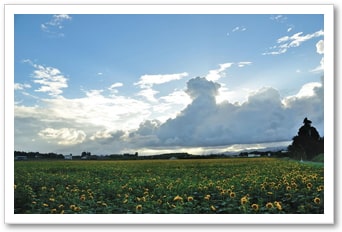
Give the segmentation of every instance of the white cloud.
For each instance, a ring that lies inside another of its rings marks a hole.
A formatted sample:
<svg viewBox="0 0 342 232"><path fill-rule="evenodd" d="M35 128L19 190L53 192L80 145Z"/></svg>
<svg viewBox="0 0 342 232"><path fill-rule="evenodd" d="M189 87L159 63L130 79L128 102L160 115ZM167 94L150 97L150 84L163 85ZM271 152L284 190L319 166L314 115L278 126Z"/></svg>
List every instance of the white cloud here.
<svg viewBox="0 0 342 232"><path fill-rule="evenodd" d="M204 78L197 77L192 79L187 82L187 88L186 93L194 100L201 97L202 98L214 98L217 94L220 87L220 84L217 83Z"/></svg>
<svg viewBox="0 0 342 232"><path fill-rule="evenodd" d="M190 97L182 90L176 90L165 96L160 97L160 101L161 100L167 103L177 104L181 104L188 105L191 101Z"/></svg>
<svg viewBox="0 0 342 232"><path fill-rule="evenodd" d="M169 74L165 74L149 75L145 75L141 76L139 81L135 83L134 84L134 85L138 85L142 88L148 88L154 86L152 85L156 85L166 83L175 80L179 80L190 75L186 72L182 72L184 73Z"/></svg>
<svg viewBox="0 0 342 232"><path fill-rule="evenodd" d="M286 22L287 18L286 16L282 15L273 15L269 18L272 20L277 22L282 23Z"/></svg>
<svg viewBox="0 0 342 232"><path fill-rule="evenodd" d="M114 138L116 140L124 139L122 138L126 135L125 134L123 131L119 130L115 131L111 131L106 129L102 130L100 130L95 132L90 138L90 140L95 141L99 141L103 144L104 143L113 142Z"/></svg>
<svg viewBox="0 0 342 232"><path fill-rule="evenodd" d="M117 82L113 84L109 87L109 89L113 89L118 87L122 87L123 85L123 83L119 82Z"/></svg>
<svg viewBox="0 0 342 232"><path fill-rule="evenodd" d="M233 27L232 32L242 32L248 30L243 26L238 26L234 28Z"/></svg>
<svg viewBox="0 0 342 232"><path fill-rule="evenodd" d="M324 53L324 42L323 40L319 40L321 41L317 42L316 47L316 52L321 55L325 54ZM323 56L320 61L320 63L317 67L310 71L313 72L320 72L324 71L324 56Z"/></svg>
<svg viewBox="0 0 342 232"><path fill-rule="evenodd" d="M318 54L324 54L324 42L325 41L321 40L316 44L316 50Z"/></svg>
<svg viewBox="0 0 342 232"><path fill-rule="evenodd" d="M320 72L324 71L324 57L322 57L320 61L320 65L315 68L310 71L312 72Z"/></svg>
<svg viewBox="0 0 342 232"><path fill-rule="evenodd" d="M33 64L32 62L28 62L36 69L33 72L32 77L34 78L33 82L41 85L40 88L39 88L34 91L39 92L46 92L51 96L55 96L59 95L63 93L62 88L66 88L68 87L67 82L67 78L65 78L63 74L56 68L50 67L46 67L42 65Z"/></svg>
<svg viewBox="0 0 342 232"><path fill-rule="evenodd" d="M14 83L14 90L22 90L27 88L31 88L31 86L32 85L28 84Z"/></svg>
<svg viewBox="0 0 342 232"><path fill-rule="evenodd" d="M234 64L232 63L222 63L224 64L219 64L219 68L218 69L210 70L208 74L206 75L206 79L210 81L216 81L223 77L225 75L224 71L229 68Z"/></svg>
<svg viewBox="0 0 342 232"><path fill-rule="evenodd" d="M72 19L72 17L66 14L61 14L57 15L53 15L50 21L49 21L45 23L41 24L41 30L53 36L59 37L63 37L64 35L65 34L60 31L62 30L64 26L63 25L65 21L71 21Z"/></svg>
<svg viewBox="0 0 342 232"><path fill-rule="evenodd" d="M243 67L247 65L251 65L253 63L251 62L240 62L236 65L238 65L238 67Z"/></svg>
<svg viewBox="0 0 342 232"><path fill-rule="evenodd" d="M311 97L315 95L316 94L315 89L318 88L322 88L322 84L318 82L311 82L311 83L304 84L298 93L296 95L297 98Z"/></svg>
<svg viewBox="0 0 342 232"><path fill-rule="evenodd" d="M265 55L277 55L285 53L290 48L299 47L302 43L314 38L323 36L324 34L323 30L319 30L311 34L301 35L304 33L302 32L297 33L290 36L286 36L282 37L277 40L277 44L280 44L271 48L272 51L266 52L262 54Z"/></svg>
<svg viewBox="0 0 342 232"><path fill-rule="evenodd" d="M119 82L115 82L117 83L114 83L108 88L109 92L110 90L112 94L117 94L118 92L117 88L124 86L123 85L123 83Z"/></svg>
<svg viewBox="0 0 342 232"><path fill-rule="evenodd" d="M81 143L85 140L86 136L85 132L81 130L77 130L72 128L63 128L59 129L47 128L41 131L37 134L42 138L53 142L57 142L60 145L73 145Z"/></svg>
<svg viewBox="0 0 342 232"><path fill-rule="evenodd" d="M33 118L40 121L45 122L49 125L62 124L68 124L68 128L70 126L82 128L86 125L87 131L96 128L105 128L111 131L114 130L128 130L136 128L140 122L148 118L151 114L151 107L149 103L122 96L117 96L107 97L103 96L100 90L93 90L86 93L86 97L80 98L68 99L61 96L50 99L41 99L42 105L40 106L31 106L15 105L15 117L20 118Z"/></svg>
<svg viewBox="0 0 342 232"><path fill-rule="evenodd" d="M25 106L18 103L14 105L15 117L15 124L19 125L15 132L16 142L20 147L21 141L36 141L39 146L48 149L59 149L69 153L82 148L94 152L109 154L131 149L140 151L145 150L166 150L171 146L192 148L198 147L227 145L237 143L257 143L274 141L289 140L297 133L299 123L306 117L313 121L314 126L318 125L319 132L323 134L323 86L318 83L310 83L304 86L296 95L285 98L281 97L278 90L269 87L265 87L253 92L246 97L247 90L242 89L239 93L230 90L227 86L207 79L198 77L191 79L187 82L186 90L176 89L165 95L158 98L151 86L178 79L173 77L157 81L153 78L142 79L138 86L144 86L139 93L150 101L115 95L105 96L106 90L94 90L86 91L84 97L71 99L58 95L50 99L40 99L41 106ZM42 72L39 76L47 77L61 75L58 69L51 68L48 72ZM230 67L233 63L226 63L220 65L216 72L220 73ZM237 67L248 65L252 63L246 61L234 63ZM232 100L242 96L244 100L237 104L231 104ZM114 89L123 86L118 82L112 84L108 89ZM29 135L28 131L34 131L35 136Z"/></svg>
<svg viewBox="0 0 342 232"><path fill-rule="evenodd" d="M153 127L153 133L145 129L143 133L138 130L131 135L131 141L135 141L144 136L146 143L146 147L159 147L178 146L193 147L216 146L238 143L257 143L275 141L289 141L297 132L300 123L304 117L308 117L314 122L314 126L318 124L318 129L322 134L323 122L323 96L322 91L323 87L318 83L307 84L294 96L282 99L278 90L270 87L264 87L251 93L243 104L232 104L227 101L216 103L215 99L218 95L220 85L204 78L195 78L188 81L186 93L193 99L190 104L177 115L177 117L170 119L159 125ZM140 146L145 145L141 142Z"/></svg>
<svg viewBox="0 0 342 232"><path fill-rule="evenodd" d="M155 90L154 90L151 88L145 88L143 89L137 93L137 96L142 96L148 100L149 101L155 103L159 101L155 98L155 96L156 94L160 92Z"/></svg>

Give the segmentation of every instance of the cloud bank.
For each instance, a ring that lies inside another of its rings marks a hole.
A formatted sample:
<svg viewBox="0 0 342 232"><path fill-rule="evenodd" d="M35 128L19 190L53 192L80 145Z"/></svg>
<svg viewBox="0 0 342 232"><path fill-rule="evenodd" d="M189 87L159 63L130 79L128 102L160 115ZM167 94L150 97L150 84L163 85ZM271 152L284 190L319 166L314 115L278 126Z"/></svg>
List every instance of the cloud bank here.
<svg viewBox="0 0 342 232"><path fill-rule="evenodd" d="M35 144L44 152L54 151L67 153L88 150L93 153L104 154L137 151L167 150L171 148L190 149L238 144L254 144L266 142L289 141L297 132L304 117L308 117L323 136L324 113L323 100L323 83L313 82L305 84L299 92L292 96L282 97L277 89L270 87L264 87L249 93L245 101L241 103L231 103L228 98L218 102L217 98L225 86L212 78L213 72L209 72L208 76L192 78L187 81L185 89L177 89L162 96L156 96L157 91L151 88L155 85L160 85L186 77L188 73L154 76L142 76L136 84L142 89L137 94L130 97L119 95L116 89L123 86L122 82L117 82L104 89L86 91L84 97L69 99L61 96L61 88L67 86L66 79L57 68L34 65L35 70L31 80L35 83L40 85L36 91L46 91L51 98L40 98L42 105L26 106L15 102L15 114L16 136L21 137L18 149L27 150ZM221 64L215 75L229 68L233 63ZM15 85L17 91L23 90L32 86L19 84ZM234 63L239 67L252 64L250 62ZM321 43L317 43L317 50L321 51ZM140 94L144 94L144 99L138 98ZM175 111L177 105L180 111ZM110 94L106 95L107 90Z"/></svg>
<svg viewBox="0 0 342 232"><path fill-rule="evenodd" d="M323 87L321 83L312 83L305 86L297 95L284 99L282 99L277 89L269 87L264 87L250 94L247 101L240 105L232 104L227 101L220 104L216 103L215 98L218 93L219 84L204 78L197 77L188 81L186 92L192 99L192 103L190 104L173 119L168 120L163 124L147 121L140 125L139 129L131 134L131 139L139 138L140 141L143 137L147 143L144 145L155 146L187 146L191 147L202 146L217 146L238 143L255 143L291 140L300 125L303 118L307 116L311 118L315 125L322 125L323 121Z"/></svg>

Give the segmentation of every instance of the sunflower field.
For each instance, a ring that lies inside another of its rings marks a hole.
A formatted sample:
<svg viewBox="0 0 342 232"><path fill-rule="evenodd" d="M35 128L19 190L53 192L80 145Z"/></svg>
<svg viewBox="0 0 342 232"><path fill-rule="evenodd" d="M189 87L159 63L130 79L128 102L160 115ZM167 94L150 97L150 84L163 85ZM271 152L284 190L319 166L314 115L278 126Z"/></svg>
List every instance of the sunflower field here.
<svg viewBox="0 0 342 232"><path fill-rule="evenodd" d="M324 214L324 171L322 165L311 165L294 161L270 158L227 158L225 159L164 160L99 161L25 161L15 162L14 207L14 214L139 214L143 213L154 214L299 214Z"/></svg>

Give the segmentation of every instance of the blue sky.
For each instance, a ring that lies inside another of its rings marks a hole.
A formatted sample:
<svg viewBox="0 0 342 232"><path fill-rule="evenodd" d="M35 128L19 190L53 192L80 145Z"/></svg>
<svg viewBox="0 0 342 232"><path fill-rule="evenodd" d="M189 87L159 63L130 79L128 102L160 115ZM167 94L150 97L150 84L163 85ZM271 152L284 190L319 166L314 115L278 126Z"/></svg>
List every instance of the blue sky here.
<svg viewBox="0 0 342 232"><path fill-rule="evenodd" d="M262 147L261 143L288 141L297 133L304 117L308 117L323 137L324 133L323 107L324 15L264 15L245 15L241 14L231 15L126 15L43 15L15 15L15 61L15 100L15 150L81 154L85 150L98 154L106 154L138 151L142 154L154 154L171 151L187 151L198 154L219 151L239 149L242 143L254 148Z"/></svg>

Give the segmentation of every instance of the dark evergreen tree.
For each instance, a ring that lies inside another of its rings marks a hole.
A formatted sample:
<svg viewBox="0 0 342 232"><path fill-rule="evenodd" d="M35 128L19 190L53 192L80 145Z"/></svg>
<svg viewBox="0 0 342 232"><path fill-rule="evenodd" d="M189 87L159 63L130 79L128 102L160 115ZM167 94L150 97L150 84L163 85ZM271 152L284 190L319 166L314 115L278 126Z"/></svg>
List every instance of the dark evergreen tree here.
<svg viewBox="0 0 342 232"><path fill-rule="evenodd" d="M318 132L315 127L311 126L311 121L306 118L305 118L303 122L304 124L303 126L299 128L298 135L294 136L292 144L288 147L288 149L291 154L293 158L299 159L310 160L317 155L321 153L324 153L324 139L320 137L319 133Z"/></svg>

